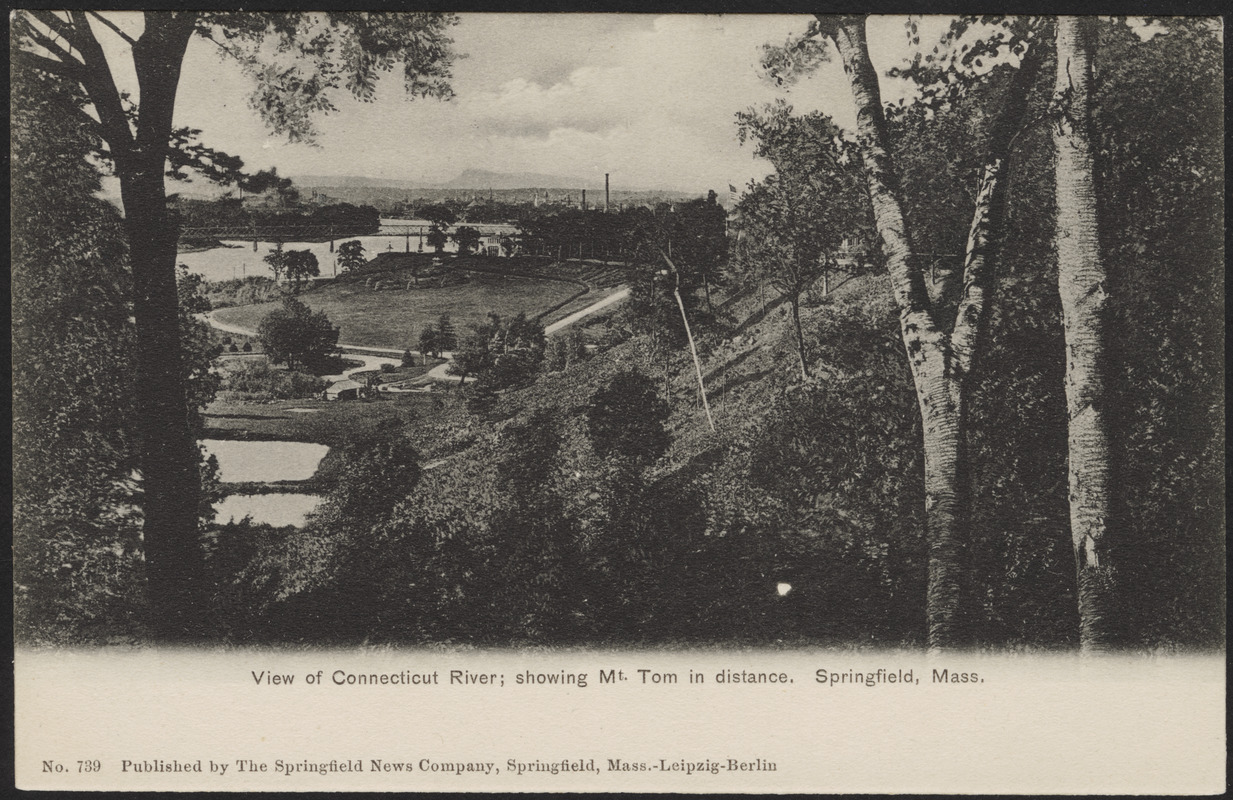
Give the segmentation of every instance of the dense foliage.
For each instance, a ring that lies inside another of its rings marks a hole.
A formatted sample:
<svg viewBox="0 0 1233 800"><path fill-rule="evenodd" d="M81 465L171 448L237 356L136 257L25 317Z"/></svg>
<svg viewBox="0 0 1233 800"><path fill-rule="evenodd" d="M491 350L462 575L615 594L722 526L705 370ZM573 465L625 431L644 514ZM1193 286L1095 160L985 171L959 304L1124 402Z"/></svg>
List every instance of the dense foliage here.
<svg viewBox="0 0 1233 800"><path fill-rule="evenodd" d="M313 312L303 303L293 297L285 297L280 307L267 313L258 327L258 334L266 353L274 363L285 363L292 369L303 367L310 369L321 366L335 351L340 332L323 312Z"/></svg>
<svg viewBox="0 0 1233 800"><path fill-rule="evenodd" d="M17 68L12 74L12 143L13 519L16 636L22 642L97 642L134 637L142 630L139 612L144 602L140 502L133 422L137 391L133 366L134 332L128 298L131 282L120 217L110 205L96 198L100 175L85 157L97 143L79 115L80 98L62 82ZM219 350L208 328L193 317L211 306L201 295L201 278L181 272L179 281L181 346L192 430L201 431L200 409L212 398L218 383L209 366ZM203 476L212 481L213 466L202 463Z"/></svg>

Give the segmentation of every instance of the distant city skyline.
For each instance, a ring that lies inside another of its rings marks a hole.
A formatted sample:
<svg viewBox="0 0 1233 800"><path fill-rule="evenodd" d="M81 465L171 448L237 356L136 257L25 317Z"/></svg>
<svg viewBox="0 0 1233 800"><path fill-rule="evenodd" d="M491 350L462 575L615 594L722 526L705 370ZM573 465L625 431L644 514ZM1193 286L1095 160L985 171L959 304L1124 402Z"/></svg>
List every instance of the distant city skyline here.
<svg viewBox="0 0 1233 800"><path fill-rule="evenodd" d="M799 111L822 110L847 127L852 123L851 101L840 65L824 64L817 74L787 91L762 78L758 65L761 46L803 31L811 17L793 15L477 14L463 14L451 32L458 51L468 56L456 62L452 84L457 96L449 102L406 98L397 75L385 75L371 104L339 95L336 113L317 118L317 145L292 144L268 131L247 103L251 85L238 66L221 58L208 41L194 39L185 58L175 123L201 129L204 143L243 158L248 169L276 168L283 175L351 176L441 184L468 170L563 175L599 186L610 172L614 187L720 193L764 176L771 167L736 139L735 113L783 97ZM870 22L871 54L880 72L896 64L907 53L902 17L885 17ZM127 55L118 39L102 31L119 84L131 83ZM141 30L140 14L108 11L108 16L132 32ZM903 93L897 82L881 79L888 97ZM934 17L924 27L941 32L946 18Z"/></svg>

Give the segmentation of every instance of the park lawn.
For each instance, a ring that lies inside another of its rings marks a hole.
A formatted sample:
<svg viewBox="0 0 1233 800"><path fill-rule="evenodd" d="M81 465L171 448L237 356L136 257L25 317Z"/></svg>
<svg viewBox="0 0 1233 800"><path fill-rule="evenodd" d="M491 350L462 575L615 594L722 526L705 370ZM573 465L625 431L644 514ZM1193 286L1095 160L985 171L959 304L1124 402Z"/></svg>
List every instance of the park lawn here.
<svg viewBox="0 0 1233 800"><path fill-rule="evenodd" d="M339 329L341 344L393 348L416 347L420 330L447 311L457 332L464 332L469 324L481 322L491 310L505 318L523 312L533 317L579 293L579 286L568 282L471 272L467 283L453 286L374 290L356 282L338 283L303 293L298 298L315 311L323 311ZM220 309L215 315L219 321L256 331L261 320L276 304L264 303Z"/></svg>
<svg viewBox="0 0 1233 800"><path fill-rule="evenodd" d="M446 400L444 391L433 392L382 395L373 401L326 401L318 399L296 399L261 402L235 402L217 399L207 407L204 416L205 430L202 438L221 439L312 442L337 447L353 442L393 418L406 424L432 416ZM308 414L294 409L311 410Z"/></svg>

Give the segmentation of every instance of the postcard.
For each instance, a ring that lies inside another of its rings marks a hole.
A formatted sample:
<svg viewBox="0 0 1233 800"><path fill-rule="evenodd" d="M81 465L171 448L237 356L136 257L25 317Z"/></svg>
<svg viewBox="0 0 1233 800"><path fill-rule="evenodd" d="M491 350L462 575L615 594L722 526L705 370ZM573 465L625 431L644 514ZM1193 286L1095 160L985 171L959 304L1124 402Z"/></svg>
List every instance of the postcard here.
<svg viewBox="0 0 1233 800"><path fill-rule="evenodd" d="M20 10L11 13L15 785L30 790L1072 794L1220 794L1226 786L1225 686L1223 25L1217 17Z"/></svg>

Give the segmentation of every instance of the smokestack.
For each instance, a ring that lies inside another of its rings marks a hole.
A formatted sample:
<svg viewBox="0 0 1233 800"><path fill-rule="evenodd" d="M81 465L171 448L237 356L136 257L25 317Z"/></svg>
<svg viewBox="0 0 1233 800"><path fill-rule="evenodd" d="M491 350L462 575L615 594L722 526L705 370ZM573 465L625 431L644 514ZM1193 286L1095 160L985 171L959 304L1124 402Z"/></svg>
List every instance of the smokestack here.
<svg viewBox="0 0 1233 800"><path fill-rule="evenodd" d="M605 201L604 210L606 214L609 210L610 199L609 182L609 173L605 173Z"/></svg>
<svg viewBox="0 0 1233 800"><path fill-rule="evenodd" d="M581 192L581 209L585 211L586 209L586 191L584 188Z"/></svg>

